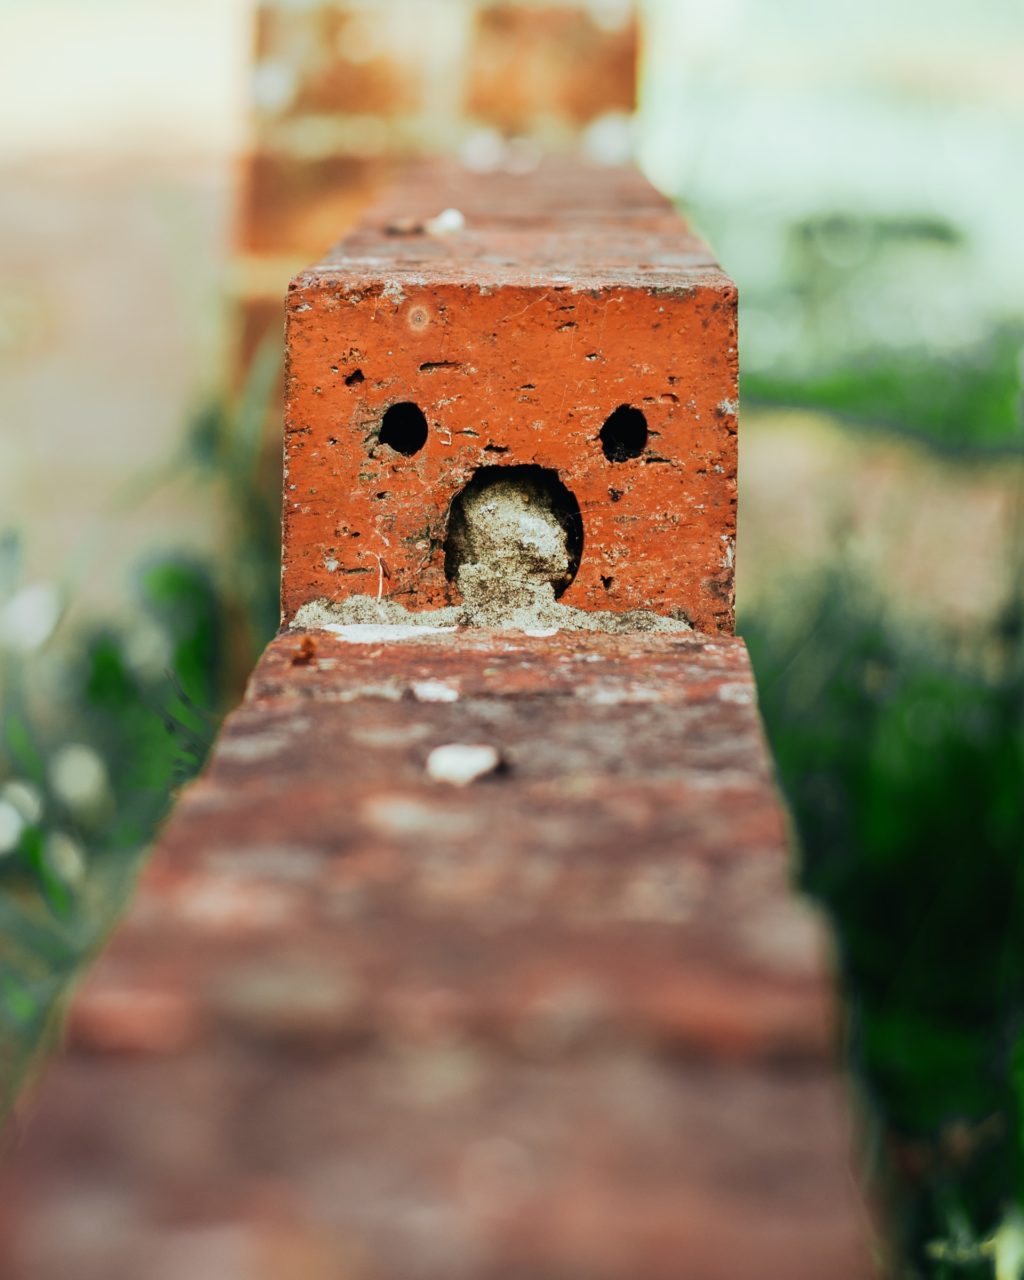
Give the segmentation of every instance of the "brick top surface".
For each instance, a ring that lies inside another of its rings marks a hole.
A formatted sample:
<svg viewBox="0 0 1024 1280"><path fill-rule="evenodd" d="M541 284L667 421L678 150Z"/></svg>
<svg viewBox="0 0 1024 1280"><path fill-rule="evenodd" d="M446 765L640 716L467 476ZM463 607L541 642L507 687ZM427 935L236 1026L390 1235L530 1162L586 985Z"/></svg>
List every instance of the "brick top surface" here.
<svg viewBox="0 0 1024 1280"><path fill-rule="evenodd" d="M486 288L522 285L568 285L574 292L622 286L673 294L702 285L732 293L734 287L704 243L641 174L631 168L613 168L565 159L549 159L527 174L474 174L453 163L432 160L403 167L399 183L365 215L357 229L297 280L298 285L318 277L342 277L348 286L369 286L383 278L408 285L469 284ZM466 221L463 230L430 234L430 223L446 209L457 210Z"/></svg>
<svg viewBox="0 0 1024 1280"><path fill-rule="evenodd" d="M133 909L72 1008L68 1051L52 1068L0 1173L0 1273L15 1280L191 1280L208 1274L247 1280L730 1280L864 1280L869 1274L861 1209L849 1172L841 1090L829 1064L831 1001L815 920L788 892L784 835L741 642L684 636L527 635L453 631L393 643L371 635L285 634L269 648L200 781L188 789L146 872ZM465 787L439 780L427 767L435 748L459 742L493 746L504 768Z"/></svg>

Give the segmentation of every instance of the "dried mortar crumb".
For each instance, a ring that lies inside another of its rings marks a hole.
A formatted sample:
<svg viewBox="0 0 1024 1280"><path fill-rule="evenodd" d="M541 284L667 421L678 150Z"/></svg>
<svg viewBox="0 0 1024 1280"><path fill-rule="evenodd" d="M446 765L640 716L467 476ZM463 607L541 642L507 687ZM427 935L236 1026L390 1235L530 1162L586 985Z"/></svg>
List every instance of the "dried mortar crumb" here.
<svg viewBox="0 0 1024 1280"><path fill-rule="evenodd" d="M538 588L550 585L555 593L569 585L574 573L567 516L557 510L553 494L534 477L515 467L505 477L500 470L481 489L468 485L453 509L446 555L455 571L460 591L467 600L479 602L482 607L508 602L508 596L526 593L522 603L528 604Z"/></svg>
<svg viewBox="0 0 1024 1280"><path fill-rule="evenodd" d="M356 595L338 603L323 599L310 602L300 608L291 624L292 630L315 630L338 626L370 625L380 629L376 639L385 640L389 629L402 629L400 634L408 634L413 626L425 637L431 632L456 627L474 627L503 631L542 632L549 636L557 631L582 631L618 634L692 632L692 627L685 621L644 610L635 610L621 613L585 610L559 604L550 585L546 594L540 592L528 603L520 602L504 606L493 599L484 607L469 602L436 610L412 612L392 600Z"/></svg>

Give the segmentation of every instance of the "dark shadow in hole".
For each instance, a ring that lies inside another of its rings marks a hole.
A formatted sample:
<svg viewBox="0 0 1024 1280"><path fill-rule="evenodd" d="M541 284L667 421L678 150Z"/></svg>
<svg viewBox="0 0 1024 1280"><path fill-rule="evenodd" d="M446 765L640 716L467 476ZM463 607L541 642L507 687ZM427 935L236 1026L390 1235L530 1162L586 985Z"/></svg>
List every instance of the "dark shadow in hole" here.
<svg viewBox="0 0 1024 1280"><path fill-rule="evenodd" d="M404 456L412 456L421 450L427 441L428 433L428 424L423 412L414 402L404 402L390 406L384 415L379 438L381 442Z"/></svg>
<svg viewBox="0 0 1024 1280"><path fill-rule="evenodd" d="M648 427L646 418L642 411L628 405L623 405L614 411L602 427L599 438L606 458L613 463L623 462L640 456L646 447L648 439Z"/></svg>
<svg viewBox="0 0 1024 1280"><path fill-rule="evenodd" d="M552 511L566 533L569 564L568 572L562 581L554 584L556 598L561 596L574 580L579 570L584 548L584 529L582 515L578 500L562 481L555 470L530 464L503 466L499 465L480 467L452 501L445 541L445 573L448 581L456 581L460 565L460 550L465 530L464 504L468 497L477 495L499 482L513 481L536 500L539 506Z"/></svg>
<svg viewBox="0 0 1024 1280"><path fill-rule="evenodd" d="M351 387L363 383L366 379L360 368L356 369L344 379L346 385Z"/></svg>

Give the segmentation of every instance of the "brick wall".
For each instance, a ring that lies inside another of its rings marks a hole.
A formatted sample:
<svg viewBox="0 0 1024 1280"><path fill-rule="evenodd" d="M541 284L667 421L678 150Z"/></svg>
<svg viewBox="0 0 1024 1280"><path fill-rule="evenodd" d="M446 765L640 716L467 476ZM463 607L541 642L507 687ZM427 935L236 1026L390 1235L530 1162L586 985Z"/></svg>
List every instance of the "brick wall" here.
<svg viewBox="0 0 1024 1280"><path fill-rule="evenodd" d="M558 162L527 176L459 177L447 165L414 165L405 184L290 290L283 596L287 618L300 617L268 646L202 777L182 797L147 868L129 914L72 1006L68 1047L43 1080L25 1127L0 1163L0 1275L16 1280L200 1280L203 1276L313 1280L868 1280L867 1230L849 1159L826 944L811 910L789 891L786 826L758 718L749 658L731 629L736 425L735 289L703 245L637 174ZM554 513L526 486L521 514L480 542L454 543L459 574L446 573L460 498L495 470L513 487L525 472L557 477L563 516L573 496L574 565L551 627L509 614L517 588L556 565L543 554ZM519 576L504 579L495 621L422 612L462 596L500 550ZM466 224L438 235L422 215L454 194ZM607 437L601 420L617 408L645 418L643 437ZM417 403L415 440L387 431L388 410Z"/></svg>
<svg viewBox="0 0 1024 1280"><path fill-rule="evenodd" d="M242 366L263 334L280 332L280 297L288 278L339 239L386 178L389 161L427 153L460 152L473 167L530 165L537 150L591 149L607 155L621 153L636 94L637 27L630 0L563 0L559 3L472 0L312 0L300 5L279 0L259 5L255 19L252 87L254 128L252 153L244 161L239 212L237 290L242 303ZM505 141L526 138L508 152Z"/></svg>

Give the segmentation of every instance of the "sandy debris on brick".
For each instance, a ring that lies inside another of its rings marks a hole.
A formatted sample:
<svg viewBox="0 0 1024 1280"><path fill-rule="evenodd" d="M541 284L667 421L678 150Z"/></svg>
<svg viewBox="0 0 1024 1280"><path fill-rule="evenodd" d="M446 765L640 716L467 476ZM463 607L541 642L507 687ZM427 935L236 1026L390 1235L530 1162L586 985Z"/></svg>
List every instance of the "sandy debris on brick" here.
<svg viewBox="0 0 1024 1280"><path fill-rule="evenodd" d="M614 634L692 632L691 626L683 620L642 610L622 612L584 610L559 604L551 587L527 597L500 603L491 600L482 608L472 601L436 610L413 612L392 600L357 595L336 603L322 598L302 606L290 626L294 630L329 630L356 643L407 638L424 638L460 627L474 627L550 635L560 631L584 631Z"/></svg>
<svg viewBox="0 0 1024 1280"><path fill-rule="evenodd" d="M307 603L298 611L292 627L330 629L355 642L365 638L371 629L392 628L391 638L399 638L412 629L466 626L551 634L557 630L615 633L691 631L686 621L641 610L622 612L584 610L560 604L555 593L567 585L572 575L568 529L546 492L517 480L501 480L466 498L458 525L452 532L457 570L456 581L464 603L426 612L411 612L395 601L357 595L335 603L324 599Z"/></svg>

